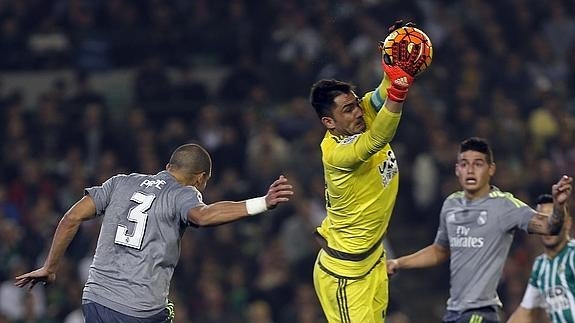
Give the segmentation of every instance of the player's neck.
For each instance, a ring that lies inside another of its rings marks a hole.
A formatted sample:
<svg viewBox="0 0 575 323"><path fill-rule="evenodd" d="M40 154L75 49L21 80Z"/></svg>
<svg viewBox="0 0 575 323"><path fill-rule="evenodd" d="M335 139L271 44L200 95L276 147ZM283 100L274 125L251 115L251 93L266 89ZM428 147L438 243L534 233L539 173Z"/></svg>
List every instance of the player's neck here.
<svg viewBox="0 0 575 323"><path fill-rule="evenodd" d="M486 186L481 188L477 190L464 190L464 194L466 199L473 201L478 200L485 197L489 194L491 188L490 185L486 185Z"/></svg>
<svg viewBox="0 0 575 323"><path fill-rule="evenodd" d="M175 179L178 183L185 186L189 185L188 183L188 179L180 173L176 171L172 171L168 170L168 171Z"/></svg>

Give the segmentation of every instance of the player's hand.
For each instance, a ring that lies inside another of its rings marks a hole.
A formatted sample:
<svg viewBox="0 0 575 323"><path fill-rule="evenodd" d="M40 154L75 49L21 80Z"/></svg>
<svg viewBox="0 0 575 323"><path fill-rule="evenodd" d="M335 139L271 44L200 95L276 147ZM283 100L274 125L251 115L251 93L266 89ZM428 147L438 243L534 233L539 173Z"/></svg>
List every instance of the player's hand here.
<svg viewBox="0 0 575 323"><path fill-rule="evenodd" d="M391 56L384 51L384 42L379 41L379 48L382 54L381 63L384 72L391 81L391 85L387 90L388 94L388 98L396 102L403 102L406 98L408 90L414 80L414 77L426 60L426 56L421 53L421 44L416 44L408 51L409 44L407 40L403 40L393 44L391 50ZM399 22L390 27L390 32L403 26L411 26L414 24L404 24Z"/></svg>
<svg viewBox="0 0 575 323"><path fill-rule="evenodd" d="M275 208L278 204L288 202L291 196L294 194L292 185L289 183L287 178L282 175L280 175L278 179L271 184L265 197L267 209L271 209Z"/></svg>
<svg viewBox="0 0 575 323"><path fill-rule="evenodd" d="M408 90L414 80L414 77L405 71L398 62L405 59L407 51L407 41L403 41L398 44L394 44L393 51L405 53L400 55L398 53L394 54L399 58L394 60L387 54L383 50L383 43L380 41L380 49L382 52L382 60L381 62L384 72L390 80L391 84L387 91L389 99L396 102L402 102L406 99Z"/></svg>
<svg viewBox="0 0 575 323"><path fill-rule="evenodd" d="M388 29L389 34L398 29L402 27L416 27L416 25L414 22L410 21L405 21L402 19L398 19L400 20L396 20L393 25L389 26Z"/></svg>
<svg viewBox="0 0 575 323"><path fill-rule="evenodd" d="M29 284L29 289L32 289L36 284L40 282L44 285L54 282L56 275L55 273L49 271L44 267L38 269L33 271L16 277L15 280L16 280L15 285L22 288Z"/></svg>
<svg viewBox="0 0 575 323"><path fill-rule="evenodd" d="M393 275L399 271L399 264L397 260L395 259L388 259L386 263L388 277Z"/></svg>
<svg viewBox="0 0 575 323"><path fill-rule="evenodd" d="M553 198L556 203L563 204L567 201L572 191L572 186L573 178L569 176L564 175L557 183L552 186L552 192Z"/></svg>
<svg viewBox="0 0 575 323"><path fill-rule="evenodd" d="M412 50L408 51L409 42L404 39L399 42L392 45L392 55L386 54L383 50L384 43L380 41L379 43L379 47L382 52L382 66L385 73L391 77L393 76L388 73L399 74L398 77L407 76L410 85L413 81L413 79L417 72L425 62L426 58L427 58L425 54L421 53L421 44L414 44Z"/></svg>

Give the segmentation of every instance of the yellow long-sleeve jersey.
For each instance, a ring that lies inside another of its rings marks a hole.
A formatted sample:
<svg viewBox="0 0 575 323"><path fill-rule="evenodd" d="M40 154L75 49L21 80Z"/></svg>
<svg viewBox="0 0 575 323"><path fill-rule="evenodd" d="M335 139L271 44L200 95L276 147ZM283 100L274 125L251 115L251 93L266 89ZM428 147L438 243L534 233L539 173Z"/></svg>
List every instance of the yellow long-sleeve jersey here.
<svg viewBox="0 0 575 323"><path fill-rule="evenodd" d="M364 95L360 102L367 126L366 131L360 134L344 137L335 136L327 132L321 144L322 156L326 186L326 202L327 216L316 231L324 240L324 246L318 257L321 266L326 270L343 277L359 277L366 274L382 257L383 249L381 242L389 223L397 195L399 178L398 163L389 143L395 134L401 115L382 108L384 93L389 83L385 78L379 88Z"/></svg>

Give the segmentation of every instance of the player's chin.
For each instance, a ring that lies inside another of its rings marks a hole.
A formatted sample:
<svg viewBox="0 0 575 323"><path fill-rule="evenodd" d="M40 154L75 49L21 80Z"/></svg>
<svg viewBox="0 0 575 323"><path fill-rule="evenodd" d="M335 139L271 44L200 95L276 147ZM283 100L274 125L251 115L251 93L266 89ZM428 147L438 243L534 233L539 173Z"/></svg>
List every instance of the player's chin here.
<svg viewBox="0 0 575 323"><path fill-rule="evenodd" d="M542 236L542 240L543 244L545 247L550 249L554 248L560 243L560 239L556 236Z"/></svg>
<svg viewBox="0 0 575 323"><path fill-rule="evenodd" d="M356 128L355 131L356 129L355 133L361 133L365 131L366 129L366 125L364 121L360 122L359 122L355 128Z"/></svg>
<svg viewBox="0 0 575 323"><path fill-rule="evenodd" d="M472 193L477 192L480 188L480 186L476 183L472 184L464 182L462 184L463 189L467 191Z"/></svg>

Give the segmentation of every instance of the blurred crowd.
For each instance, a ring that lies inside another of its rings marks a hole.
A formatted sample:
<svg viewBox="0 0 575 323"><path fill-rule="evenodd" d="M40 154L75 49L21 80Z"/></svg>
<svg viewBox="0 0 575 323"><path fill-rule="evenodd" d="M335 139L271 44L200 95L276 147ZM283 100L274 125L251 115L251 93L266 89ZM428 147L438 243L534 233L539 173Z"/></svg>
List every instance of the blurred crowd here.
<svg viewBox="0 0 575 323"><path fill-rule="evenodd" d="M28 293L13 286L13 277L43 263L56 225L65 211L83 195L83 188L99 184L116 173L155 173L163 169L172 150L183 143L198 142L208 149L214 161L214 172L204 196L205 201L238 200L262 194L275 177L283 173L295 183L297 195L292 203L258 217L214 228L189 229L183 239L181 257L175 273L170 296L176 303L176 322L316 323L324 320L312 287L311 270L317 248L311 234L324 216L323 181L319 143L324 131L307 100L309 88L319 78L336 78L354 82L361 93L372 90L381 80L377 42L387 35L387 26L398 18L413 19L429 35L435 48L432 67L418 78L411 89L393 145L400 164L400 191L388 237L391 252L409 253L431 242L435 235L441 202L458 187L453 171L459 141L471 136L487 137L494 149L497 172L493 183L531 205L538 194L547 193L561 174L575 175L575 2L567 0L442 1L317 0L219 1L197 0L4 0L0 2L0 72L25 73L65 69L75 71L73 80L53 79L50 88L31 100L26 87L12 88L0 79L0 260L0 322L74 323L83 321L79 310L82 288L98 236L99 220L86 222L71 245L55 284ZM437 322L443 308L448 286L447 271L442 271L438 280L416 281L417 294L409 289L415 283L392 278L388 323ZM500 290L506 313L512 312L522 296L534 256L541 251L539 240L518 234L505 270ZM133 99L118 118L108 94L92 87L93 77L114 69L133 69L135 78L125 87ZM198 68L226 70L216 87L210 87L196 73Z"/></svg>

